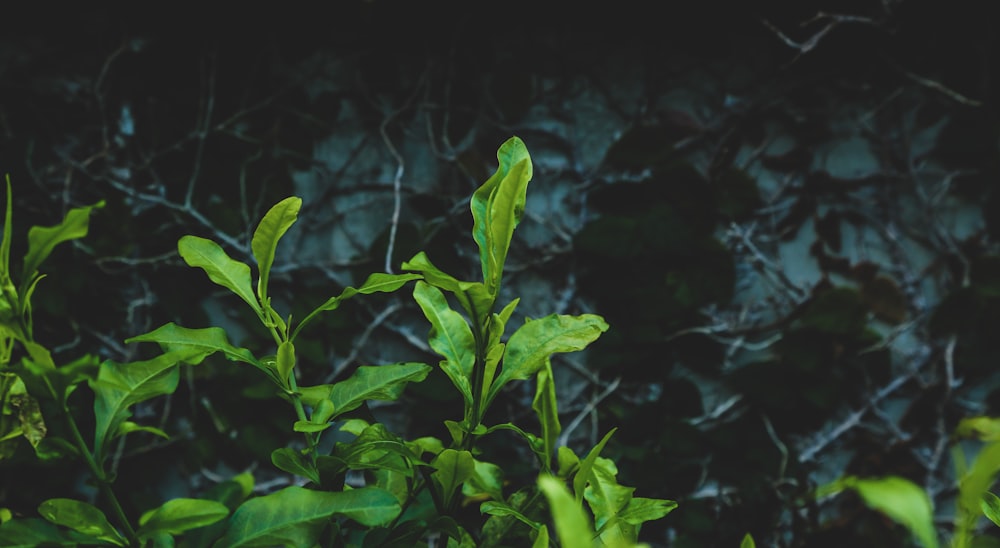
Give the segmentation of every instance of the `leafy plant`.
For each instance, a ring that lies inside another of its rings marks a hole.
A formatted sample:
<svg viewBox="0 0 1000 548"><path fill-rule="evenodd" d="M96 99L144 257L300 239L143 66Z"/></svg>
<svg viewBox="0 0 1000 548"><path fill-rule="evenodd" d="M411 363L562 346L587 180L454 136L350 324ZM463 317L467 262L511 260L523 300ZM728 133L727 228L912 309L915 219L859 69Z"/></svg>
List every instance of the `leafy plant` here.
<svg viewBox="0 0 1000 548"><path fill-rule="evenodd" d="M615 462L599 456L613 430L581 459L570 448L556 445L561 430L552 355L583 350L609 327L599 315L551 315L527 320L507 336L507 326L520 299L499 303L504 269L513 234L523 215L533 165L522 141L514 136L498 149L498 170L472 195L473 239L478 247L483 280L465 281L441 271L423 251L402 265L403 274L373 273L359 287L349 287L314 308L299 321L273 307L268 285L279 242L296 221L303 201L293 196L276 203L264 216L253 234L250 247L256 263L256 284L249 265L231 258L218 243L189 234L178 241L179 256L247 304L273 343L273 355L261 356L233 344L223 327L190 328L170 323L125 342L157 344L162 352L152 359L126 364L89 360L56 369L30 335L30 308L24 304L38 280L24 284L22 293L4 283L6 357L15 341L28 352L14 373L4 372L5 440L20 434L39 446L46 435L23 398L35 397L35 386L48 386L47 396L62 403L63 415L74 434L73 452L85 460L98 483L111 517L89 503L61 498L45 501L38 510L43 519L17 517L0 524L0 538L14 545L57 544L232 546L407 546L437 538L441 546L494 546L529 540L536 547L557 543L548 533L552 523L563 546L635 546L642 523L662 518L677 505L672 501L633 497L634 488L618 485ZM270 457L274 466L297 477L295 484L263 496L252 496L253 478L245 473L205 494L205 499L171 499L132 522L116 500L106 468L110 442L135 431L168 434L129 420L134 405L177 389L179 364L196 366L214 353L262 372L297 415L290 429L302 435L300 446L275 448ZM430 325L428 346L442 358L437 365L462 397L462 419L446 421L448 441L426 436L410 440L355 411L373 401L397 400L408 384L422 382L434 367L413 362L361 366L348 378L332 384L300 384L296 346L314 319L356 296L398 291L412 281L412 297ZM504 470L481 448L480 440L503 430L523 439L537 459L539 482L506 494ZM541 432L530 432L512 423L486 424L487 411L509 384L535 380L533 407ZM92 445L84 442L66 400L84 381L94 393L95 430ZM342 437L330 451L321 450L323 435L334 428ZM31 273L44 256L32 246L24 263ZM2 251L9 250L10 198ZM462 507L478 502L481 517L469 516ZM92 207L63 223L77 227ZM37 248L51 250L50 240L38 237ZM87 233L85 229L61 232L77 238ZM17 426L7 424L18 410ZM364 481L347 483L360 474Z"/></svg>
<svg viewBox="0 0 1000 548"><path fill-rule="evenodd" d="M955 431L952 455L958 487L954 525L950 543L953 548L968 548L973 545L978 522L983 515L995 524L1000 526L1000 499L990 491L1000 472L1000 419L985 417L972 417L961 420ZM903 477L861 478L848 476L821 487L816 492L817 497L829 496L844 490L854 490L869 507L881 512L908 529L922 546L933 548L939 546L938 535L935 529L933 504L925 491L915 483ZM969 438L979 439L983 442L973 460L969 462L959 441Z"/></svg>

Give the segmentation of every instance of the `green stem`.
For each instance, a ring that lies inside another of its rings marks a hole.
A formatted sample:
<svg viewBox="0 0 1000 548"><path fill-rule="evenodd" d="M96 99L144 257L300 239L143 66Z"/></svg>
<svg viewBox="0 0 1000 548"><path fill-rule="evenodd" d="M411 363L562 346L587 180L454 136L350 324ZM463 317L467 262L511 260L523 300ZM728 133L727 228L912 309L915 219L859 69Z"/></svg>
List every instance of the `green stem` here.
<svg viewBox="0 0 1000 548"><path fill-rule="evenodd" d="M308 421L298 388L293 368L289 373L287 380L289 393L298 420L304 422ZM304 435L306 439L310 461L315 466L317 458L317 451L318 443L313 433L305 432ZM275 329L273 325L269 325L269 329L276 344L279 349L284 340L282 335Z"/></svg>
<svg viewBox="0 0 1000 548"><path fill-rule="evenodd" d="M100 490L105 500L110 504L116 518L125 533L130 545L137 546L141 544L117 497L114 492L102 466L95 460L70 412L67 404L63 401L62 409L65 416L75 442L89 469L97 481ZM49 385L50 391L54 393L54 389Z"/></svg>

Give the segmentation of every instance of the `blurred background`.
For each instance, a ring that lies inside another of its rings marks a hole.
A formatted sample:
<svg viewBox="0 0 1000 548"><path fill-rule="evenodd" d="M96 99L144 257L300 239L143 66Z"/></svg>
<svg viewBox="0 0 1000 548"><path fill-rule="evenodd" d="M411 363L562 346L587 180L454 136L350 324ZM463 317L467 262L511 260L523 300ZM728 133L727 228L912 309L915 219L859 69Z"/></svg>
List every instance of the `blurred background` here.
<svg viewBox="0 0 1000 548"><path fill-rule="evenodd" d="M274 351L252 312L177 257L176 242L185 233L215 239L235 258L251 263L250 235L267 208L290 194L305 200L298 222L281 243L271 282L276 307L297 318L371 272L393 271L421 249L443 270L471 280L480 274L467 201L495 169L497 147L513 134L523 138L535 163L525 216L511 247L504 292L522 298L514 322L553 312L602 314L612 329L584 353L559 356L555 363L566 443L584 449L618 426L605 454L617 460L622 484L638 486L636 496L674 498L681 506L665 519L645 525L643 537L656 546L736 546L748 530L761 546L907 546L909 534L847 494L815 502L811 490L842 475L900 475L923 485L935 499L943 531L951 521L955 483L948 451L953 426L963 417L1000 413L995 337L1000 319L1000 226L997 21L984 2L895 0L662 4L614 3L592 11L577 3L470 5L463 3L368 0L213 14L178 6L66 5L5 10L0 38L0 169L14 183L14 260L22 256L27 227L56 224L70 208L102 201L87 238L55 251L35 298L36 337L64 364L89 353L117 361L140 359L152 349L122 341L171 321L190 327L225 326L236 343L263 355ZM288 444L293 414L262 375L219 358L185 371L179 392L138 410L138 419L165 428L170 441L135 433L114 461L133 512L173 496L190 496L241 471L252 470L262 491L293 481L270 465L270 450ZM356 366L406 360L438 362L426 345L427 323L405 293L357 299L313 325L300 339L299 373L312 384L345 378ZM372 409L400 435L447 437L440 421L460 418L461 404L444 375L433 375L397 403ZM81 471L65 463L40 465L27 457L0 465L0 505L28 511L74 484L85 494ZM533 480L532 455L503 438L492 448L515 483ZM504 393L496 418L531 425L531 386Z"/></svg>

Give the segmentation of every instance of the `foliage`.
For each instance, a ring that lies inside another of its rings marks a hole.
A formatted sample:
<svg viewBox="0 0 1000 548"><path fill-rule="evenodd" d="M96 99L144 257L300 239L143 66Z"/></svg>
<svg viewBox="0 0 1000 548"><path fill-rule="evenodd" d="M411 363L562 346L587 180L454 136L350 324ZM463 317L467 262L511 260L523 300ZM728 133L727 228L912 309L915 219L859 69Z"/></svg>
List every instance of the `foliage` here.
<svg viewBox="0 0 1000 548"><path fill-rule="evenodd" d="M448 546L503 545L517 538L531 538L536 546L548 546L552 520L561 546L634 546L643 523L660 519L676 507L675 502L633 496L634 489L618 484L616 463L599 455L615 431L610 432L582 458L557 441L561 430L552 355L583 350L609 328L601 316L553 314L526 320L508 335L506 330L520 299L499 303L504 266L515 229L523 216L533 164L522 141L515 136L499 147L499 169L472 195L473 238L478 247L482 281L464 281L438 269L422 251L401 266L408 274L373 273L358 287L348 287L305 314L300 321L273 304L269 282L279 242L297 221L303 200L295 196L281 200L264 215L253 234L251 248L256 264L256 285L249 265L234 259L217 242L188 234L176 244L181 258L244 302L273 341L272 354L265 356L234 344L223 327L188 328L171 322L125 342L157 344L161 352L146 360L121 363L92 359L58 368L33 336L29 300L40 278L37 268L56 244L84 236L91 207L71 211L57 228L31 230L20 287L10 280L11 205L9 183L0 278L4 288L3 439L6 448L23 436L43 459L78 457L84 461L101 490L100 505L68 498L50 498L37 508L41 519L20 516L3 520L0 530L4 545L83 544L126 546L298 546L335 545L398 546L440 536ZM211 493L205 498L171 498L131 520L118 500L108 466L112 444L138 431L169 438L162 429L130 420L137 404L175 392L182 366L196 367L217 354L241 367L253 367L271 383L273 396L290 404L296 416L288 428L302 435L299 446L274 448L270 456L273 466L299 478L299 484L254 496L252 476L233 477L233 489ZM305 327L355 297L399 291L413 281L413 298L430 324L428 344L443 359L437 364L464 402L462 419L445 422L450 440L425 436L409 440L359 411L371 402L398 400L408 385L423 382L435 367L415 361L358 367L349 378L330 384L301 384L298 347L306 346ZM504 471L481 445L481 440L503 430L521 438L537 458L538 483L505 494ZM533 405L541 431L535 434L513 423L490 424L486 415L501 393L517 383L536 381ZM87 444L78 425L83 409L71 405L70 396L85 384L93 394L93 441ZM64 421L73 435L67 440L48 436L45 422ZM62 412L55 418L39 411L38 400L51 399ZM462 507L478 502L483 518L464 516ZM15 342L27 352L17 364L11 361ZM332 447L323 437L337 435Z"/></svg>

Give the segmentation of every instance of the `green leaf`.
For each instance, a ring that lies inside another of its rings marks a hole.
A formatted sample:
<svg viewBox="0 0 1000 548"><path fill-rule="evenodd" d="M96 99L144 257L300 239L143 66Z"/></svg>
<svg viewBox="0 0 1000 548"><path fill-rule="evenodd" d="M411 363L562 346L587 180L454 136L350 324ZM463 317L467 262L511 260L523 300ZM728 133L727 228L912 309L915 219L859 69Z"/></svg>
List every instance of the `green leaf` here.
<svg viewBox="0 0 1000 548"><path fill-rule="evenodd" d="M549 475L542 474L537 480L538 486L547 499L561 547L566 548L592 548L595 532L580 504L571 495L563 482Z"/></svg>
<svg viewBox="0 0 1000 548"><path fill-rule="evenodd" d="M645 522L657 520L662 518L678 507L678 505L675 501L663 499L655 499L639 497L632 497L625 509L620 512L618 517L627 523L634 525L640 525Z"/></svg>
<svg viewBox="0 0 1000 548"><path fill-rule="evenodd" d="M462 487L462 494L469 499L502 501L504 498L502 493L504 477L504 471L495 464L474 459L474 471Z"/></svg>
<svg viewBox="0 0 1000 548"><path fill-rule="evenodd" d="M251 242L251 250L257 262L259 272L257 292L261 303L268 303L267 292L270 271L274 260L278 241L296 221L302 204L301 198L292 196L284 199L273 206L263 217L253 235Z"/></svg>
<svg viewBox="0 0 1000 548"><path fill-rule="evenodd" d="M594 516L594 524L600 534L601 540L606 544L631 544L637 540L638 530L635 526L618 520L618 513L624 509L631 499L634 488L619 485L616 478L618 470L613 461L599 456L594 462L590 479L584 492L584 496Z"/></svg>
<svg viewBox="0 0 1000 548"><path fill-rule="evenodd" d="M56 547L78 547L96 544L101 541L94 536L60 528L51 522L38 518L27 518L23 519L14 519L0 523L0 539L4 548L34 548L42 546L49 548Z"/></svg>
<svg viewBox="0 0 1000 548"><path fill-rule="evenodd" d="M340 295L331 298L308 314L299 324L289 339L294 340L302 329L321 312L336 310L342 302L359 294L366 294L383 293L395 291L410 281L421 279L419 274L398 274L372 273L360 287L356 288L350 286L344 289Z"/></svg>
<svg viewBox="0 0 1000 548"><path fill-rule="evenodd" d="M201 351L193 348L186 348L171 351L146 361L122 364L106 361L100 366L97 378L88 382L95 395L94 408L96 420L94 450L96 461L102 462L106 444L122 433L120 429L123 422L132 415L128 407L154 397L171 393L176 389L179 378L176 365L181 362L189 360L197 360Z"/></svg>
<svg viewBox="0 0 1000 548"><path fill-rule="evenodd" d="M612 428L591 450L580 464L579 468L573 480L573 485L576 503L580 504L583 499L586 485L591 479L594 465L600 453L618 428Z"/></svg>
<svg viewBox="0 0 1000 548"><path fill-rule="evenodd" d="M454 495L461 485L475 473L475 464L473 456L469 451L449 449L445 449L430 463L437 469L430 475L435 483L439 487L443 504L447 509L450 505Z"/></svg>
<svg viewBox="0 0 1000 548"><path fill-rule="evenodd" d="M757 548L754 540L750 533L746 533L741 542L740 548Z"/></svg>
<svg viewBox="0 0 1000 548"><path fill-rule="evenodd" d="M169 435L161 429L150 426L143 426L131 421L123 421L119 427L118 431L118 435L125 435L136 432L143 432L150 433L165 439L170 439Z"/></svg>
<svg viewBox="0 0 1000 548"><path fill-rule="evenodd" d="M48 499L39 505L38 511L41 516L52 523L66 527L83 534L120 546L126 546L126 541L108 521L103 512L94 506L84 502L62 498Z"/></svg>
<svg viewBox="0 0 1000 548"><path fill-rule="evenodd" d="M348 378L332 385L321 385L310 387L300 387L302 402L313 407L319 407L325 399L333 404L333 410L326 419L332 420L344 413L354 410L369 400L394 401L400 396L407 383L423 381L431 369L429 365L419 363L399 363L376 366L361 366Z"/></svg>
<svg viewBox="0 0 1000 548"><path fill-rule="evenodd" d="M428 341L431 347L446 360L440 364L442 369L462 395L467 404L471 406L473 397L470 382L475 356L475 342L473 333L465 319L457 312L450 308L444 295L440 290L424 282L417 282L414 289L414 298L431 324Z"/></svg>
<svg viewBox="0 0 1000 548"><path fill-rule="evenodd" d="M10 276L9 262L12 239L12 191L9 173L6 174L6 190L5 213L2 238L0 241L0 286L3 290L0 294L0 299L6 298L13 288Z"/></svg>
<svg viewBox="0 0 1000 548"><path fill-rule="evenodd" d="M497 156L499 164L496 172L474 193L470 204L474 220L473 237L479 248L484 283L489 293L493 296L497 295L505 261L514 230L519 223L525 206L527 186L532 176L532 164L526 147L519 137L511 137L498 149Z"/></svg>
<svg viewBox="0 0 1000 548"><path fill-rule="evenodd" d="M68 212L62 222L57 225L50 227L35 226L30 228L28 234L28 250L24 258L22 285L30 283L41 264L52 252L57 245L64 242L84 237L88 234L90 212L94 209L103 207L104 202L103 201L91 206L73 208Z"/></svg>
<svg viewBox="0 0 1000 548"><path fill-rule="evenodd" d="M263 320L263 311L252 290L250 266L229 257L227 253L215 242L207 239L191 235L185 235L178 242L178 252L189 266L203 269L211 281L228 289L246 302L257 314Z"/></svg>
<svg viewBox="0 0 1000 548"><path fill-rule="evenodd" d="M926 548L937 548L938 542L933 520L933 508L931 500L923 489L909 480L901 477L893 476L871 479L865 479L852 476L847 476L817 489L817 496L836 493L844 489L854 489L869 507L882 513L910 530L917 540Z"/></svg>
<svg viewBox="0 0 1000 548"><path fill-rule="evenodd" d="M214 327L194 329L183 327L172 322L164 325L151 332L126 339L125 343L144 342L156 342L165 352L178 351L194 351L196 356L200 356L197 362L187 362L196 365L203 359L216 352L222 352L227 359L251 364L259 367L260 363L249 350L233 346L228 340L225 330L219 327Z"/></svg>
<svg viewBox="0 0 1000 548"><path fill-rule="evenodd" d="M473 282L461 281L442 271L432 264L425 252L420 252L409 261L403 263L402 269L421 272L426 283L437 288L451 293L455 296L463 310L480 325L485 325L487 319L492 312L495 300L494 296L490 294L485 285L479 282Z"/></svg>
<svg viewBox="0 0 1000 548"><path fill-rule="evenodd" d="M990 492L986 492L981 501L981 508L985 516L996 525L1000 526L1000 497Z"/></svg>
<svg viewBox="0 0 1000 548"><path fill-rule="evenodd" d="M413 451L401 438L390 432L381 423L376 423L367 427L358 435L356 439L346 443L342 442L335 445L332 455L341 461L347 468L355 470L375 470L382 469L395 471L407 477L412 477L414 465L421 464L420 456Z"/></svg>
<svg viewBox="0 0 1000 548"><path fill-rule="evenodd" d="M608 329L608 325L601 316L590 314L574 316L552 314L535 320L529 320L511 335L507 343L501 371L489 389L487 403L491 403L504 385L511 381L528 379L538 371L554 353L579 351L595 340Z"/></svg>
<svg viewBox="0 0 1000 548"><path fill-rule="evenodd" d="M156 534L165 533L172 535L176 535L189 530L206 526L219 521L229 515L229 509L219 502L209 500L185 498L177 498L166 502L158 508L145 512L139 519L140 528L136 532L140 540L150 538Z"/></svg>
<svg viewBox="0 0 1000 548"><path fill-rule="evenodd" d="M283 382L282 386L288 386L289 378L296 362L294 344L287 340L280 343L277 350L276 363L276 370L280 380Z"/></svg>
<svg viewBox="0 0 1000 548"><path fill-rule="evenodd" d="M271 460L273 465L282 470L308 479L314 483L319 484L319 474L316 468L302 452L298 450L290 448L279 448L271 452Z"/></svg>
<svg viewBox="0 0 1000 548"><path fill-rule="evenodd" d="M543 472L548 472L551 466L558 437L561 431L561 426L558 415L558 405L554 379L550 361L546 359L544 367L538 372L535 396L532 403L532 407L536 414L542 429L542 436L544 451Z"/></svg>
<svg viewBox="0 0 1000 548"><path fill-rule="evenodd" d="M272 494L251 499L242 504L230 518L225 535L214 544L216 548L261 547L280 546L310 548L316 544L324 527L332 516L344 516L370 528L388 524L400 513L400 506L392 494L382 489L367 487L340 492L317 491L291 486Z"/></svg>

